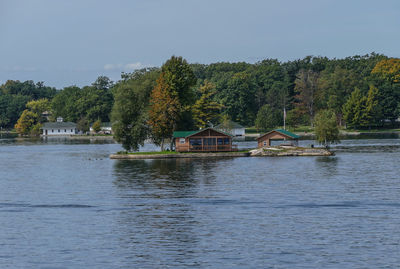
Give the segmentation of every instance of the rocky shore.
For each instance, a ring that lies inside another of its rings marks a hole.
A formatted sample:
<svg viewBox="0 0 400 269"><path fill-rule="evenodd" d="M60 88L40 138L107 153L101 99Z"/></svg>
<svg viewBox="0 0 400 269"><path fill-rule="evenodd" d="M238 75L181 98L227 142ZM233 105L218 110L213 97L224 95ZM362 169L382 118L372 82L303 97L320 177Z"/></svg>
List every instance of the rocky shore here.
<svg viewBox="0 0 400 269"><path fill-rule="evenodd" d="M279 146L275 147L267 147L251 150L249 151L251 157L264 156L268 156L272 157L277 156L332 156L333 152L329 151L328 149L322 148L308 148L289 146Z"/></svg>

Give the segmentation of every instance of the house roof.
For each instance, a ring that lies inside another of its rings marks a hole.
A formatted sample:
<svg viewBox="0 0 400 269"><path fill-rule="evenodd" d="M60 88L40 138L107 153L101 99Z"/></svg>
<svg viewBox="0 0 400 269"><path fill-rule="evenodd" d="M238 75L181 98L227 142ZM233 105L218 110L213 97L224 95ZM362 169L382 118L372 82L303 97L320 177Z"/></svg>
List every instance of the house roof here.
<svg viewBox="0 0 400 269"><path fill-rule="evenodd" d="M221 130L217 130L213 128L208 127L200 130L192 131L177 131L173 132L173 138L186 138L190 136L194 135L209 129L214 131L217 132L224 134L228 136L234 136L230 134L222 131Z"/></svg>
<svg viewBox="0 0 400 269"><path fill-rule="evenodd" d="M72 122L48 122L44 123L42 128L50 129L67 128L76 128L76 124Z"/></svg>
<svg viewBox="0 0 400 269"><path fill-rule="evenodd" d="M232 121L228 121L228 126L231 127L233 128L231 129L239 129L246 128L238 123ZM227 126L223 123L222 123L218 125L214 128L221 129L226 129Z"/></svg>
<svg viewBox="0 0 400 269"><path fill-rule="evenodd" d="M273 130L262 135L257 139L259 139L273 132L277 132L282 134L293 139L297 139L301 137L300 136L286 130L282 129L277 129Z"/></svg>

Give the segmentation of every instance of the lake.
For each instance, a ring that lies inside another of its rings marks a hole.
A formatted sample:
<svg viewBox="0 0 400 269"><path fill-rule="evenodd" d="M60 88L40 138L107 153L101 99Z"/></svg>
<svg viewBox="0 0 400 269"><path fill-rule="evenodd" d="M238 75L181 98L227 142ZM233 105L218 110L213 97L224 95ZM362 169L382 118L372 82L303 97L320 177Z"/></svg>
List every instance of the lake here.
<svg viewBox="0 0 400 269"><path fill-rule="evenodd" d="M0 146L0 268L183 268L187 267L210 268L398 268L400 263L400 179L399 175L400 139L377 139L345 140L334 148L336 155L332 157L300 157L148 160L109 160L108 155L122 148L108 139L30 139L1 138ZM238 142L241 148L257 146L254 141ZM300 141L305 146L313 141ZM145 150L152 149L151 145L145 145Z"/></svg>

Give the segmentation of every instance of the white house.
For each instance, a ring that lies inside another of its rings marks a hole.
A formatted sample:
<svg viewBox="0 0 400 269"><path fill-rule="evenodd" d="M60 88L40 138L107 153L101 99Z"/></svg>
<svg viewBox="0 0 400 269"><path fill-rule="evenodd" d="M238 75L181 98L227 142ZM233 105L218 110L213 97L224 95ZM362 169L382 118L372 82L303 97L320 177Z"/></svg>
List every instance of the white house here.
<svg viewBox="0 0 400 269"><path fill-rule="evenodd" d="M74 135L78 134L78 130L76 124L72 122L64 122L62 117L58 117L56 122L47 122L43 124L42 131L43 129L42 135L45 136L57 136Z"/></svg>
<svg viewBox="0 0 400 269"><path fill-rule="evenodd" d="M245 127L235 122L231 121L228 122L219 124L219 125L215 127L217 129L233 135L234 136L245 136Z"/></svg>

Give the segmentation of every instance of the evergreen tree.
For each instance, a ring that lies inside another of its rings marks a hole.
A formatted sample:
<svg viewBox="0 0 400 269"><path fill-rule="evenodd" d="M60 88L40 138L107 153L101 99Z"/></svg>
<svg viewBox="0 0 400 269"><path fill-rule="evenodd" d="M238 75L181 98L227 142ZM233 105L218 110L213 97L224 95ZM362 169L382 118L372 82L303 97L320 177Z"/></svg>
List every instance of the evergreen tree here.
<svg viewBox="0 0 400 269"><path fill-rule="evenodd" d="M365 100L363 100L363 95L362 97L361 92L357 87L351 94L347 101L343 106L343 117L347 125L347 126L354 127L359 127L361 124L361 118L363 110L363 103L365 103Z"/></svg>
<svg viewBox="0 0 400 269"><path fill-rule="evenodd" d="M377 126L382 118L381 108L379 104L378 99L379 93L377 88L371 85L369 90L367 96L362 98L361 102L363 105L363 109L361 113L360 122L360 126L365 127Z"/></svg>
<svg viewBox="0 0 400 269"><path fill-rule="evenodd" d="M201 94L200 98L194 104L192 109L193 113L193 117L196 123L196 126L201 129L207 127L208 124L214 120L215 120L223 106L213 100L215 93L215 87L211 82L205 81L203 85L198 89Z"/></svg>

